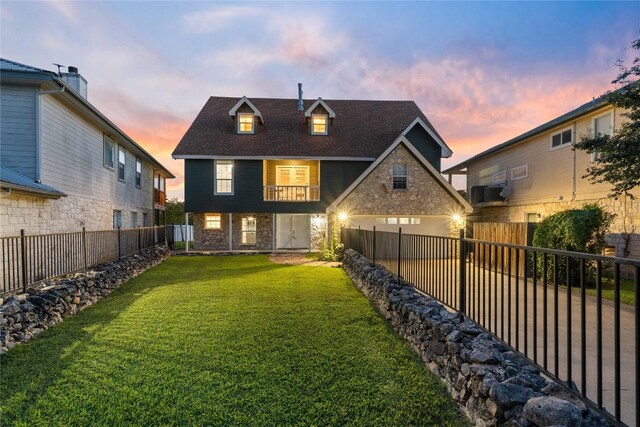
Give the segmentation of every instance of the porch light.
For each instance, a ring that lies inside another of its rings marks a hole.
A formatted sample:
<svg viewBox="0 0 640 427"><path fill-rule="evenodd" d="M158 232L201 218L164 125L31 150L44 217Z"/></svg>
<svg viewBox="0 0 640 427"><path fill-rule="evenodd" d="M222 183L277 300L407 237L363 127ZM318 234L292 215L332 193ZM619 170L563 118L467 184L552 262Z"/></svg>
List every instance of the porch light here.
<svg viewBox="0 0 640 427"><path fill-rule="evenodd" d="M340 212L338 215L338 217L339 221L344 222L348 219L348 217L347 213L343 212Z"/></svg>
<svg viewBox="0 0 640 427"><path fill-rule="evenodd" d="M451 214L451 221L455 227L459 228L463 228L464 226L464 219L463 214L462 214L458 212L455 212Z"/></svg>

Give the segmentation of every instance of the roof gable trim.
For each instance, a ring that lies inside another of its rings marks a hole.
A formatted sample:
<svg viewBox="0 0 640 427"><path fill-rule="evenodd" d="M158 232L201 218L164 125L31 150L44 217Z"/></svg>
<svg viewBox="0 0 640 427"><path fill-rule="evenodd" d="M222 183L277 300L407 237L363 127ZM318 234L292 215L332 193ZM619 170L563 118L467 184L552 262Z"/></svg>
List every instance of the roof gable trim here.
<svg viewBox="0 0 640 427"><path fill-rule="evenodd" d="M415 126L419 124L441 147L441 157L448 158L452 156L453 152L442 139L435 134L426 124L419 116L402 132L401 136L406 136Z"/></svg>
<svg viewBox="0 0 640 427"><path fill-rule="evenodd" d="M234 117L235 117L237 111L241 106L245 104L249 106L253 111L256 117L258 117L261 123L264 124L264 120L262 115L260 111L255 106L246 96L243 96L231 109L229 112L229 116Z"/></svg>
<svg viewBox="0 0 640 427"><path fill-rule="evenodd" d="M404 135L400 135L394 142L337 198L331 204L327 209L328 212L335 210L337 207L369 174L401 144L406 147L409 151L418 161L434 178L464 209L466 213L471 213L474 209L444 178L411 143Z"/></svg>
<svg viewBox="0 0 640 427"><path fill-rule="evenodd" d="M334 119L336 115L335 113L320 96L306 111L305 113L305 117L311 117L312 111L319 105L320 105L326 110L329 115L329 119Z"/></svg>

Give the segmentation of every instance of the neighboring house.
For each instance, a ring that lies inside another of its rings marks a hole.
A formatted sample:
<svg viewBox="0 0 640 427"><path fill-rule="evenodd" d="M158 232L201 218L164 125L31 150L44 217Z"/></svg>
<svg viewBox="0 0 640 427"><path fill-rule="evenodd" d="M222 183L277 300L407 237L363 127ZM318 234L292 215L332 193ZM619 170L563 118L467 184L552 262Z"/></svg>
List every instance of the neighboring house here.
<svg viewBox="0 0 640 427"><path fill-rule="evenodd" d="M593 160L593 155L573 149L573 143L588 135L599 134L609 134L620 127L625 118L621 116L622 110L598 98L508 141L493 147L442 172L446 174L467 174L467 196L474 209L474 213L470 220L484 222L536 222L556 212L572 208L578 208L588 203L597 202L609 212L617 214L607 241L610 247L607 253L621 257L640 258L640 199L640 188L633 189L636 200L624 196L616 200L609 198L610 185L606 183L593 183L584 177L587 168Z"/></svg>
<svg viewBox="0 0 640 427"><path fill-rule="evenodd" d="M22 228L28 234L77 231L84 227L89 230L106 229L119 226L123 228L164 224L165 194L165 180L175 176L87 101L87 83L74 67L69 67L69 72L59 74L0 58L0 236L18 235Z"/></svg>
<svg viewBox="0 0 640 427"><path fill-rule="evenodd" d="M185 160L185 211L193 213L194 222L194 248L206 250L240 250L317 249L329 228L340 218L340 224L397 231L399 225L406 232L448 235L452 213L470 211L470 206L439 174L441 158L451 156L451 151L413 101L380 101L322 100L210 97L174 151L173 158Z"/></svg>

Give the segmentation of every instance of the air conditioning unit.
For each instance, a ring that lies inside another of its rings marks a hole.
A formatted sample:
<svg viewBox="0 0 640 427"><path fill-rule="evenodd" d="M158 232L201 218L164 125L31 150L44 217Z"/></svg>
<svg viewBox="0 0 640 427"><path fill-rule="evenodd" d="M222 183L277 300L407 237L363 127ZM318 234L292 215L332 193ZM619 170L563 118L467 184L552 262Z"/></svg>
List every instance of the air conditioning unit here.
<svg viewBox="0 0 640 427"><path fill-rule="evenodd" d="M503 190L504 186L490 186L484 189L484 202L501 202L506 199L500 194Z"/></svg>
<svg viewBox="0 0 640 427"><path fill-rule="evenodd" d="M487 187L488 186L483 186L480 185L476 186L472 186L470 189L469 199L471 204L481 203L485 201L485 197L484 192Z"/></svg>

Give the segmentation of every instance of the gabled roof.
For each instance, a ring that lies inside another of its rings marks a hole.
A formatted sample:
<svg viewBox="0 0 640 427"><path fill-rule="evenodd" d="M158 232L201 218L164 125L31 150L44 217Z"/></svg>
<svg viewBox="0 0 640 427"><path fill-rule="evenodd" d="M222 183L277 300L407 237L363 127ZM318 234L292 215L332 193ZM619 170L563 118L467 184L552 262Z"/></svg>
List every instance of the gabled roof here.
<svg viewBox="0 0 640 427"><path fill-rule="evenodd" d="M327 211L334 211L338 206L372 171L401 144L404 146L433 178L438 183L463 207L466 213L472 212L473 208L433 166L429 162L403 134L395 140L395 141L337 198L328 206Z"/></svg>
<svg viewBox="0 0 640 427"><path fill-rule="evenodd" d="M229 110L238 103L239 98L219 97L210 97L173 152L173 158L265 158L269 157L290 158L329 158L373 161L384 152L391 143L418 117L439 141L443 140L414 101L327 100L326 102L340 119L334 122L330 134L319 138L310 134L304 111L297 111L298 99L252 98L251 103L266 115L269 120L254 134L237 134L233 121L229 119ZM308 106L318 100L303 100Z"/></svg>
<svg viewBox="0 0 640 427"><path fill-rule="evenodd" d="M470 164L476 161L493 154L499 152L524 141L530 138L573 120L581 116L605 107L610 105L603 95L590 101L573 110L551 120L507 141L492 147L460 163L445 170L441 173L459 173ZM615 91L616 92L627 90L628 85Z"/></svg>
<svg viewBox="0 0 640 427"><path fill-rule="evenodd" d="M436 133L429 127L426 124L419 116L402 132L402 136L406 136L416 125L420 125L441 147L441 157L449 158L453 153L451 149L447 145L440 137L437 133Z"/></svg>
<svg viewBox="0 0 640 427"><path fill-rule="evenodd" d="M322 106L329 115L330 120L331 119L335 118L336 114L335 113L320 96L309 108L305 113L305 117L311 117L313 111L318 105L322 105Z"/></svg>
<svg viewBox="0 0 640 427"><path fill-rule="evenodd" d="M262 115L260 111L254 106L246 96L243 96L231 109L229 112L229 116L235 117L237 111L241 106L246 104L246 105L253 110L255 116L258 117L261 123L264 124L264 120Z"/></svg>
<svg viewBox="0 0 640 427"><path fill-rule="evenodd" d="M53 73L53 72L45 70L35 67L23 64L3 58L0 58L0 70L21 71L32 72Z"/></svg>
<svg viewBox="0 0 640 427"><path fill-rule="evenodd" d="M0 188L20 192L32 194L49 198L56 198L65 197L66 194L52 187L36 182L32 179L0 165Z"/></svg>

